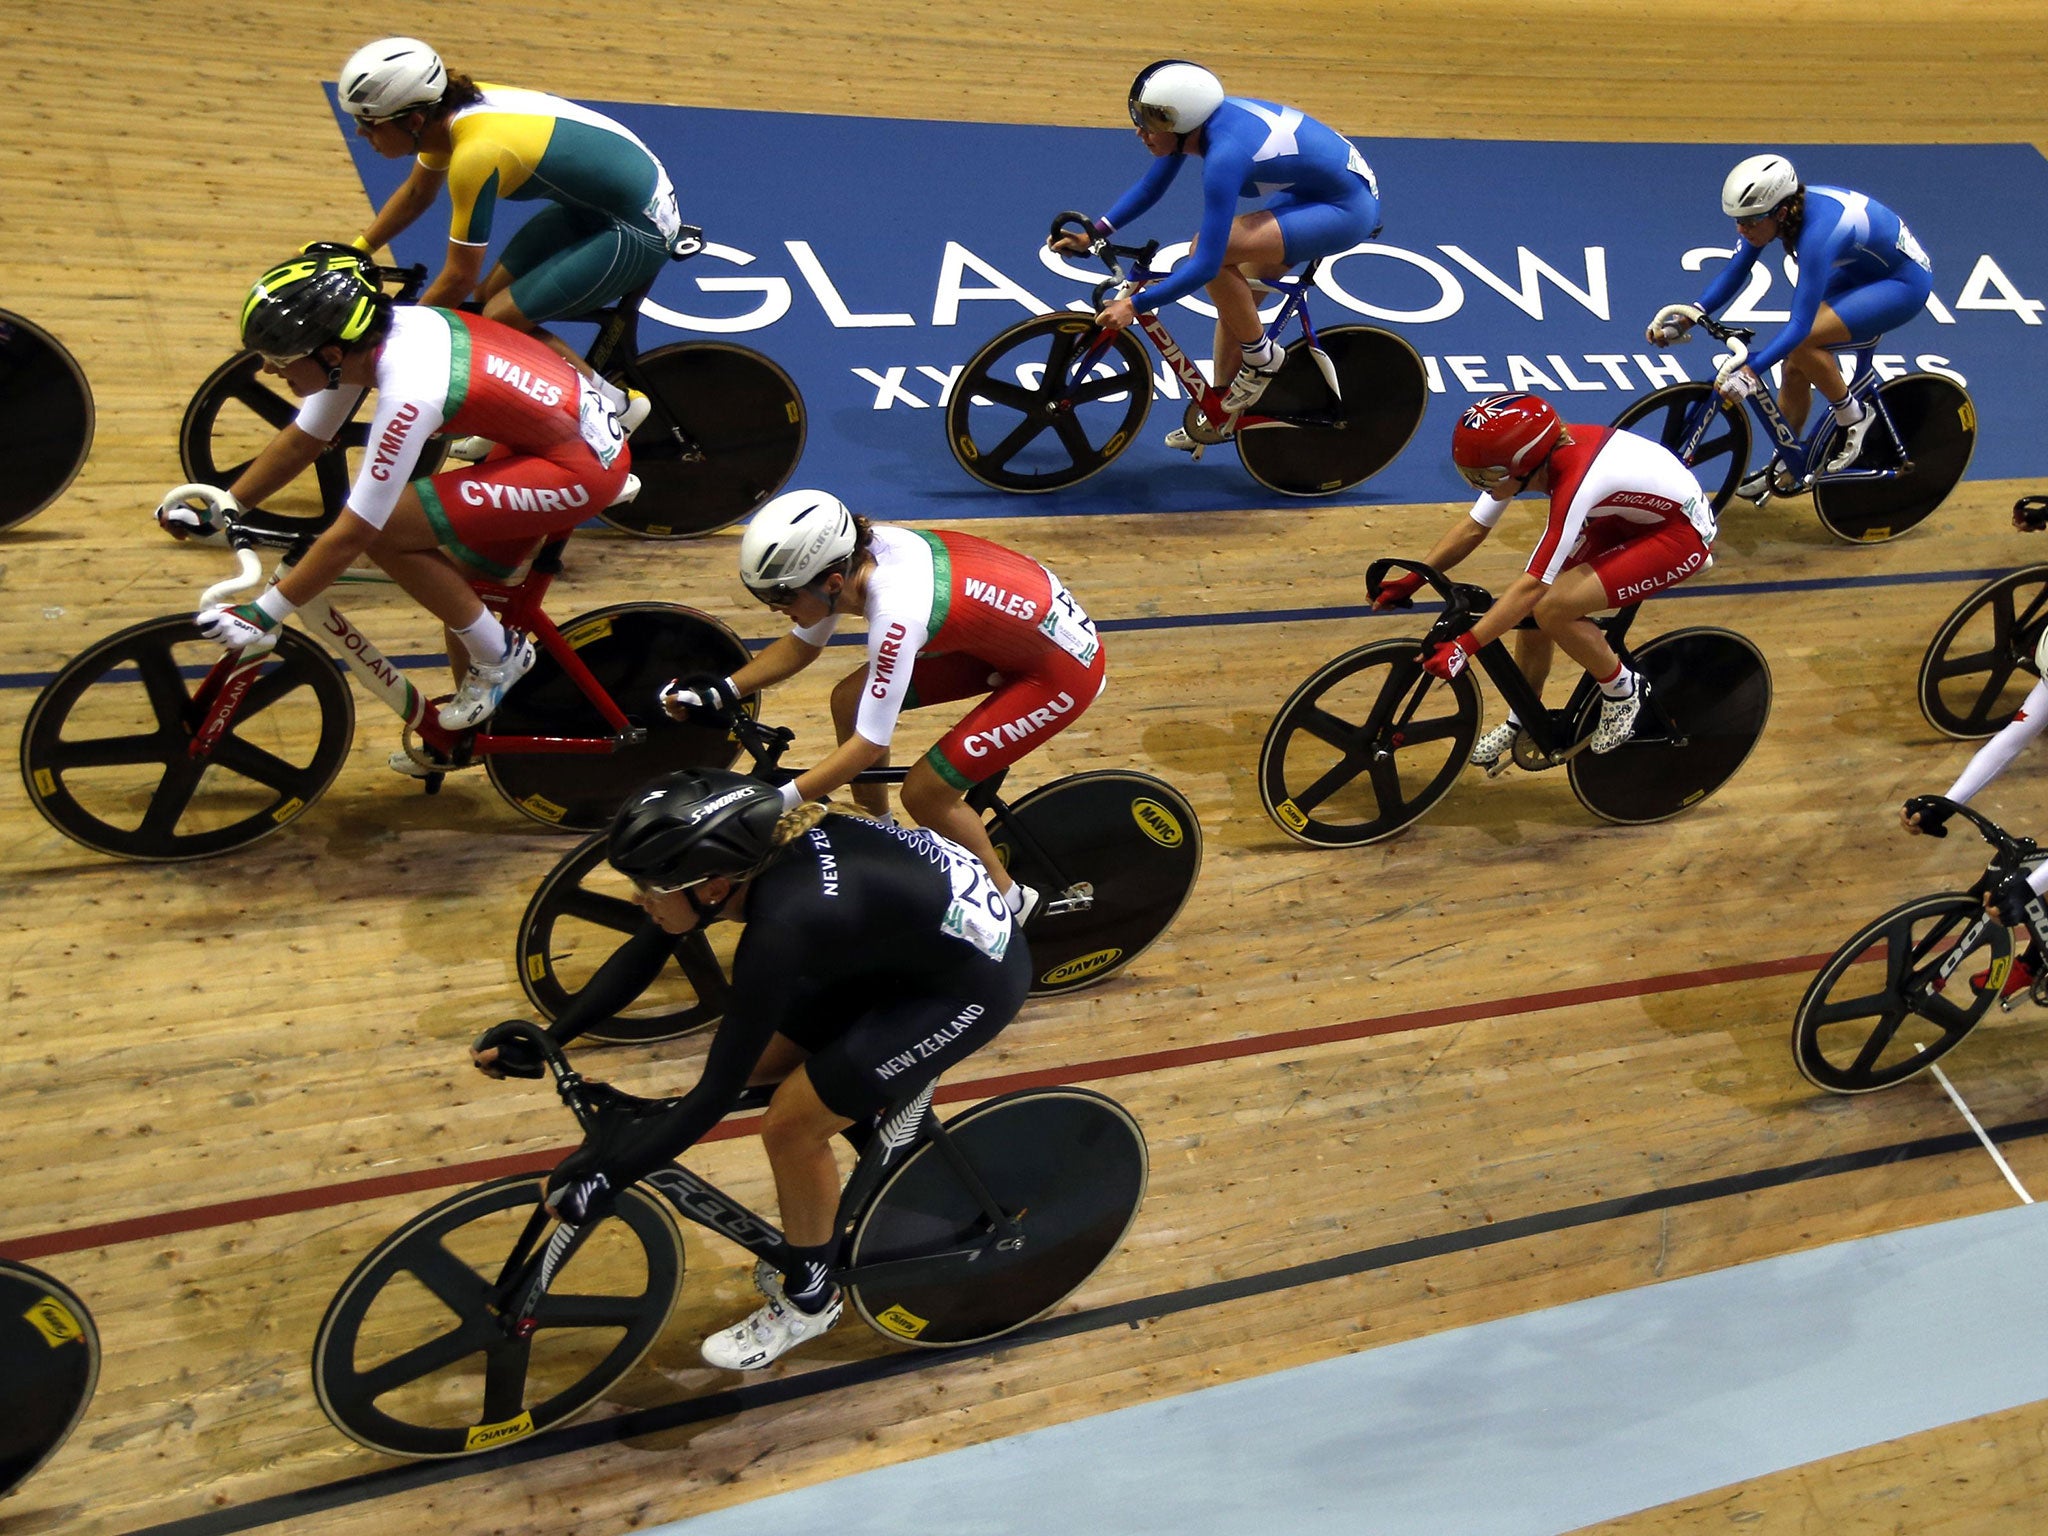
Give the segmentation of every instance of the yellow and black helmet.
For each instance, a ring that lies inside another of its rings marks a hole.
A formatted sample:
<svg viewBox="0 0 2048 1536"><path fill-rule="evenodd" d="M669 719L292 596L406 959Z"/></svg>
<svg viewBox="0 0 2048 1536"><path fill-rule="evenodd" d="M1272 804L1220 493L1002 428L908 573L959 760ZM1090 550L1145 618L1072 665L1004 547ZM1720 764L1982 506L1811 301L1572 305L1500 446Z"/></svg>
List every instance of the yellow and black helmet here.
<svg viewBox="0 0 2048 1536"><path fill-rule="evenodd" d="M376 331L390 304L375 280L365 256L350 246L320 243L265 272L252 287L241 309L240 323L242 346L277 359L301 358L330 343L351 344Z"/></svg>

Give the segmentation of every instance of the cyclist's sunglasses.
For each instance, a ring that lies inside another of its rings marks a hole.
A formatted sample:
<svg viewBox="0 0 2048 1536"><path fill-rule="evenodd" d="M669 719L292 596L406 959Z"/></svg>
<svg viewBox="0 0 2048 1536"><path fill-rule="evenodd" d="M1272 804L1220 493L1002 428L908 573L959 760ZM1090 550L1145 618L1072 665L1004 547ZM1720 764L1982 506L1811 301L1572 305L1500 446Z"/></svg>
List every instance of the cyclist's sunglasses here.
<svg viewBox="0 0 2048 1536"><path fill-rule="evenodd" d="M259 351L258 356L264 364L281 372L288 368L294 363L312 354L308 353L285 355L279 355Z"/></svg>
<svg viewBox="0 0 2048 1536"><path fill-rule="evenodd" d="M692 889L706 882L702 879L669 886L656 885L634 878L631 882L636 892L644 896L653 897L669 897Z"/></svg>
<svg viewBox="0 0 2048 1536"><path fill-rule="evenodd" d="M1457 465L1459 472L1472 487L1482 490L1491 490L1511 479L1519 478L1504 466L1472 466Z"/></svg>

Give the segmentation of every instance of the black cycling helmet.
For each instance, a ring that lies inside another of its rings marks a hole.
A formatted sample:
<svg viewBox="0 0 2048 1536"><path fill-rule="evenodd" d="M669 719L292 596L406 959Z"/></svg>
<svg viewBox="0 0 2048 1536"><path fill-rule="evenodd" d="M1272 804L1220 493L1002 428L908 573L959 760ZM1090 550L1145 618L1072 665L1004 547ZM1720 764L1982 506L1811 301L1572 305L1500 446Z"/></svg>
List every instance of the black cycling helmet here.
<svg viewBox="0 0 2048 1536"><path fill-rule="evenodd" d="M267 271L252 287L242 307L240 323L242 346L275 358L301 358L331 343L352 344L375 331L390 304L370 273L366 258L352 247L322 243Z"/></svg>
<svg viewBox="0 0 2048 1536"><path fill-rule="evenodd" d="M634 794L617 812L609 834L607 855L613 867L647 889L671 892L722 876L737 882L755 875L779 851L773 835L784 810L780 791L755 779L723 769L688 769L657 778Z"/></svg>

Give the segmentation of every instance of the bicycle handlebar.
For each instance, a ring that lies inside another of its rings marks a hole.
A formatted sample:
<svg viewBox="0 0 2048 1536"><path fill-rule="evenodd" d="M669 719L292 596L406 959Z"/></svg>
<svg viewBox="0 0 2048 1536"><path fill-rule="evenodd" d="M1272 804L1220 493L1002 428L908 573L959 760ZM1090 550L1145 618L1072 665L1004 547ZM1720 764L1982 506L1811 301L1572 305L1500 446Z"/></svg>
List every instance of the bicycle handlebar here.
<svg viewBox="0 0 2048 1536"><path fill-rule="evenodd" d="M1456 587L1440 572L1425 562L1394 557L1382 557L1369 563L1366 575L1369 600L1376 602L1387 573L1394 568L1400 568L1418 575L1441 596L1448 607L1461 603Z"/></svg>
<svg viewBox="0 0 2048 1536"><path fill-rule="evenodd" d="M263 564L251 548L244 544L235 548L239 568L238 573L206 588L198 601L202 609L224 602L236 594L261 585L264 579Z"/></svg>
<svg viewBox="0 0 2048 1536"><path fill-rule="evenodd" d="M1929 810L1939 811L1945 816L1959 816L1975 826L1987 843L1991 844L2000 859L2016 865L2039 852L2039 847L2031 838L2015 837L1971 807L1938 795L1924 795L1910 798L1905 803L1905 811L1922 815Z"/></svg>

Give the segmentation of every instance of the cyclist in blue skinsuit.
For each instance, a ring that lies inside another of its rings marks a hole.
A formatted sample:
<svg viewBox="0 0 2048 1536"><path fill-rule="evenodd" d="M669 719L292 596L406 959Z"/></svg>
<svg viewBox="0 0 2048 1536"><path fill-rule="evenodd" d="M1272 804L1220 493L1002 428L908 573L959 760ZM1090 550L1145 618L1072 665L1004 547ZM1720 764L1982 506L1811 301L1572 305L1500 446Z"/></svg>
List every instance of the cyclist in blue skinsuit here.
<svg viewBox="0 0 2048 1536"><path fill-rule="evenodd" d="M1155 164L1093 227L1102 236L1152 208L1191 155L1203 158L1203 218L1193 250L1168 277L1129 299L1113 299L1097 316L1098 323L1118 331L1134 323L1139 310L1153 310L1204 287L1218 311L1214 375L1228 411L1239 413L1254 404L1283 364L1279 349L1266 338L1248 276L1275 278L1295 264L1348 249L1376 235L1380 223L1377 179L1350 141L1294 108L1249 98L1226 97L1215 74L1186 60L1161 60L1138 73L1129 96L1130 115ZM1088 237L1072 232L1049 241L1055 249L1084 250ZM1237 202L1245 197L1271 197L1266 207L1238 216ZM1167 444L1192 451L1196 443L1176 428Z"/></svg>
<svg viewBox="0 0 2048 1536"><path fill-rule="evenodd" d="M1787 324L1738 368L1724 364L1715 385L1730 400L1747 397L1773 363L1785 362L1778 404L1795 434L1804 428L1813 386L1829 401L1844 436L1826 468L1843 471L1856 461L1874 416L1851 398L1832 353L1837 346L1862 344L1910 319L1924 307L1933 283L1928 256L1898 214L1864 194L1826 186L1803 186L1788 159L1767 153L1739 162L1724 183L1722 202L1741 236L1727 263L1695 305L1670 305L1658 313L1646 332L1652 344L1666 345L1736 295L1767 245L1780 237L1796 259L1799 275ZM1769 463L1741 483L1738 492L1755 500L1768 488Z"/></svg>

